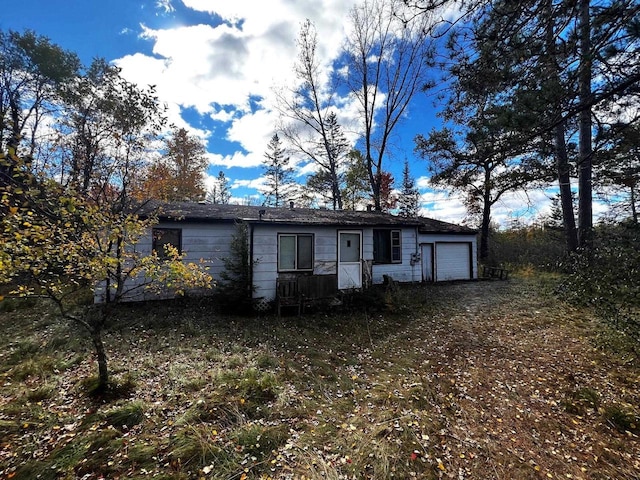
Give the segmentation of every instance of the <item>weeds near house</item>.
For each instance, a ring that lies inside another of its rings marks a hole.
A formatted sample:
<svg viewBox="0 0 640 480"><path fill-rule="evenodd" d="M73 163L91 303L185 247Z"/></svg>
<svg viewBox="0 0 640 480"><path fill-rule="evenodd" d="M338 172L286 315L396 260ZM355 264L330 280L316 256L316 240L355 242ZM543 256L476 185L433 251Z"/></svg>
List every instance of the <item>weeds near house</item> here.
<svg viewBox="0 0 640 480"><path fill-rule="evenodd" d="M353 298L346 312L325 311L299 317L239 317L214 315L205 303L154 303L124 306L105 336L111 352L114 382L122 386L117 395L94 397L85 379L93 369L91 354L74 330L48 320L37 305L3 312L0 320L0 478L25 479L39 478L290 479L485 478L490 479L533 478L634 479L640 470L639 412L640 377L637 365L623 362L618 356L594 347L598 330L588 311L560 303L538 277L532 275L507 282L483 282L428 286L403 286L396 292L372 291Z"/></svg>

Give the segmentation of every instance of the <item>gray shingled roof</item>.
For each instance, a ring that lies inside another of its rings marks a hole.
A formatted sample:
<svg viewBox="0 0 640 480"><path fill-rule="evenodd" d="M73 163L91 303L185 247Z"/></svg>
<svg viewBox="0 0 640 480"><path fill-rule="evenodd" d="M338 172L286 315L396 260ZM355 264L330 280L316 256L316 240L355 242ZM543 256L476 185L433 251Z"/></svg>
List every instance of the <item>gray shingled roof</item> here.
<svg viewBox="0 0 640 480"><path fill-rule="evenodd" d="M201 222L230 222L242 220L251 223L263 223L308 225L313 224L317 225L356 226L418 226L421 233L476 233L472 229L462 226L423 217L411 218L406 218L380 212L297 208L278 208L259 206L209 204L190 202L181 202L169 203L150 201L141 208L140 215L156 214L161 220L179 221L183 220Z"/></svg>

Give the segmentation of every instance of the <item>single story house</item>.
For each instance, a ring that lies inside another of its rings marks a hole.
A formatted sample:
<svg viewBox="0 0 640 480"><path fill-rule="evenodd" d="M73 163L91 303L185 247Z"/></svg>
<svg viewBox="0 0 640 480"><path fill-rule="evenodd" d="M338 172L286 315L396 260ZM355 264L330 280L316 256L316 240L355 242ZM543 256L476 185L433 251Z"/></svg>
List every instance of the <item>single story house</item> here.
<svg viewBox="0 0 640 480"><path fill-rule="evenodd" d="M146 240L141 241L135 248L141 252L163 251L163 245L169 243L185 254L187 261L207 260L213 279L219 279L224 266L223 259L230 256L231 239L237 232L237 222L243 222L247 227L254 299L274 300L276 293L277 280L304 277L318 278L335 291L362 288L372 284L381 284L385 275L399 282L430 282L478 279L476 231L466 227L427 218L405 218L379 212L298 208L292 205L284 208L180 202L176 203L151 202L144 208L148 212L154 212L159 221Z"/></svg>

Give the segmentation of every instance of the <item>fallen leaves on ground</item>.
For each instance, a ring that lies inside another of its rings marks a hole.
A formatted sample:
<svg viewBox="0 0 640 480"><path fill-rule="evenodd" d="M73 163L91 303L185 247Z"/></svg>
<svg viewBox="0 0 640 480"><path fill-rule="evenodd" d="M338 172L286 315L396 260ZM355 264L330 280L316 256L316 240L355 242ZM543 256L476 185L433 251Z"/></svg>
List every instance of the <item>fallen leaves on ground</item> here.
<svg viewBox="0 0 640 480"><path fill-rule="evenodd" d="M35 478L35 474L81 479L151 477L163 474L167 478L319 478L590 479L636 479L640 477L640 445L637 425L621 428L612 412L637 419L640 396L639 368L593 346L597 324L588 312L572 308L546 293L535 279L514 279L507 282L478 282L401 288L395 301L398 311L319 313L297 319L215 317L204 304L188 308L163 305L124 308L121 319L106 333L114 379L130 387L117 399L94 399L82 394L81 383L94 369L86 339L37 311L23 310L2 314L0 425L0 478Z"/></svg>

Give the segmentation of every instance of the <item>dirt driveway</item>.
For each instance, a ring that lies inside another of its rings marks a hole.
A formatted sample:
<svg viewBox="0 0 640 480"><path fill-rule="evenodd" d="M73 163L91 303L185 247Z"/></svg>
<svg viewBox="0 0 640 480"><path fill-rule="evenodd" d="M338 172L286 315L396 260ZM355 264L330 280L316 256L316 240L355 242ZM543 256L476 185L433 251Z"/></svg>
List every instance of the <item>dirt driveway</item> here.
<svg viewBox="0 0 640 480"><path fill-rule="evenodd" d="M440 296L441 310L435 317L422 319L405 333L407 352L415 347L424 351L424 366L429 365L434 377L424 377L433 393L431 407L438 412L443 426L439 443L446 476L456 478L585 478L640 479L640 445L637 435L616 428L625 414L637 413L640 405L640 380L637 370L596 348L594 341L596 322L586 313L558 301L535 282L514 279L509 281L465 283L432 288L430 292Z"/></svg>

